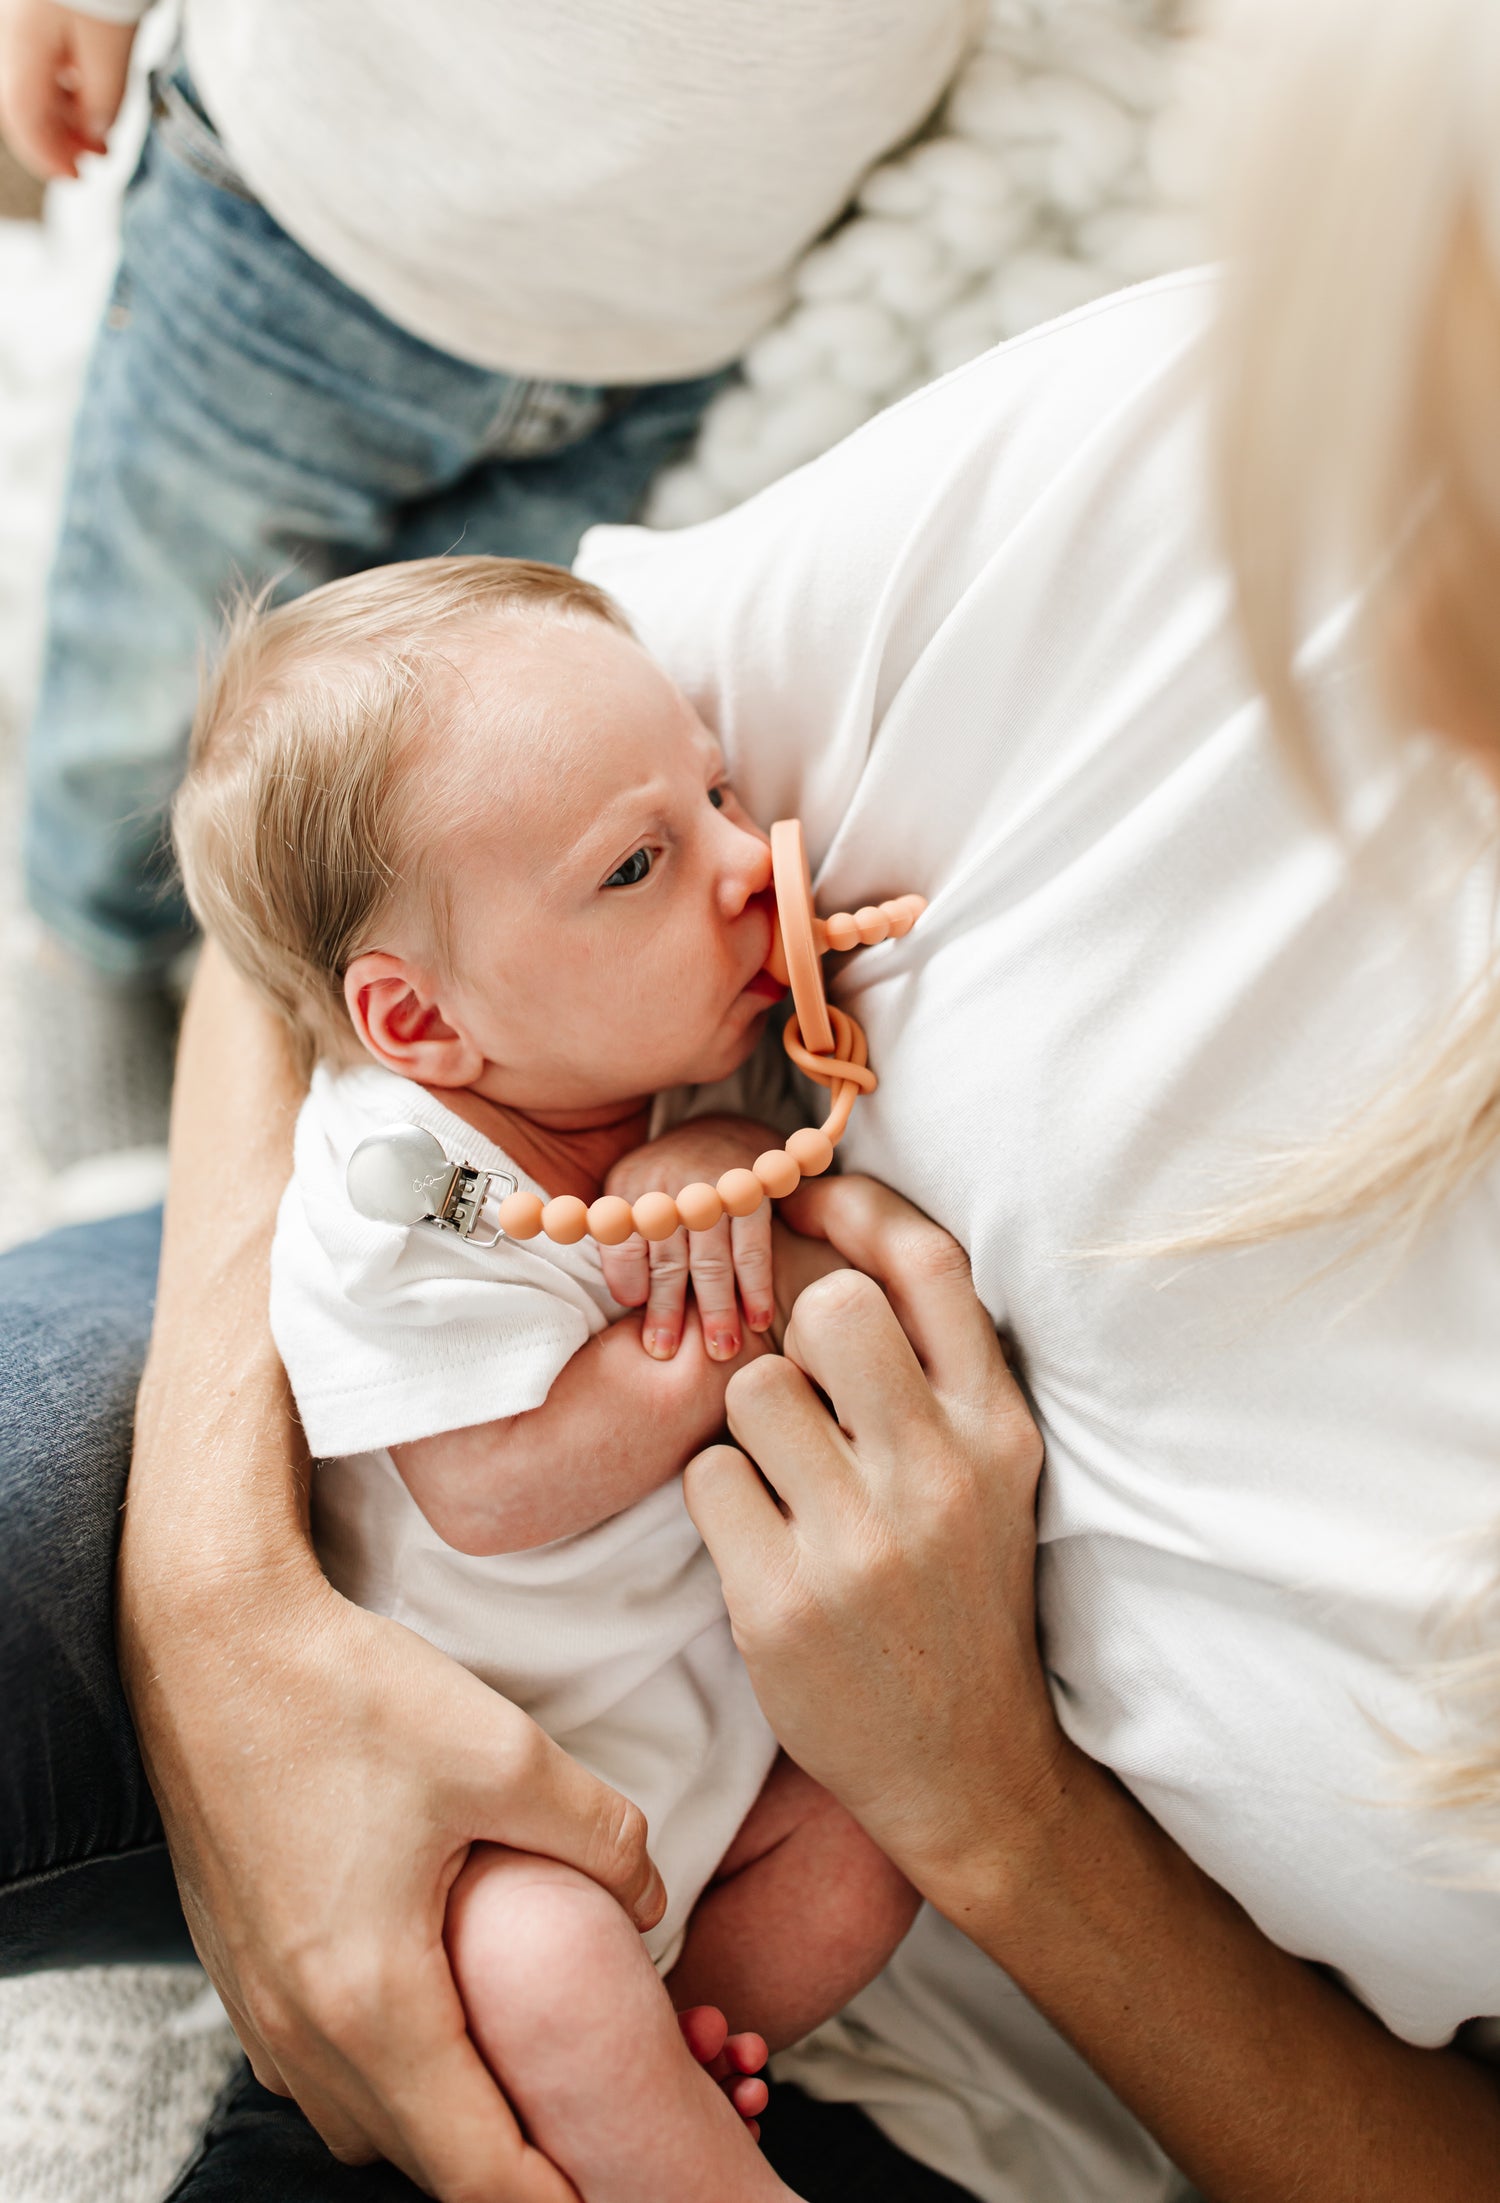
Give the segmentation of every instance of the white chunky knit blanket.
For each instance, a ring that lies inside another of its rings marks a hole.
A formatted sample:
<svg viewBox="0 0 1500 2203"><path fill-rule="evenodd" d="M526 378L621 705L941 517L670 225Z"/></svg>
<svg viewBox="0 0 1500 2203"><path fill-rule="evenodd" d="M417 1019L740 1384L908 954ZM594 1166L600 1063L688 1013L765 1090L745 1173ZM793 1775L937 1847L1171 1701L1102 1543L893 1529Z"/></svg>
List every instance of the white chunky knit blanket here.
<svg viewBox="0 0 1500 2203"><path fill-rule="evenodd" d="M852 217L809 254L798 271L793 309L750 350L743 379L712 406L692 458L660 480L648 516L655 525L681 525L715 514L828 447L886 403L1005 338L1116 287L1192 262L1203 252L1195 211L1199 46L1183 37L1176 0L992 0L985 37L928 133L868 177ZM0 1984L0 2203L154 2203L171 2185L234 2058L233 2038L192 1970L115 1968ZM0 818L14 820L15 737L32 679L40 596L73 392L108 267L110 230L123 152L104 175L54 194L46 228L0 224ZM42 1227L48 1185L15 1124L14 1102L0 1070L0 1140L14 1162L0 1196L0 1245ZM0 846L0 937L18 925L14 854L8 836Z"/></svg>

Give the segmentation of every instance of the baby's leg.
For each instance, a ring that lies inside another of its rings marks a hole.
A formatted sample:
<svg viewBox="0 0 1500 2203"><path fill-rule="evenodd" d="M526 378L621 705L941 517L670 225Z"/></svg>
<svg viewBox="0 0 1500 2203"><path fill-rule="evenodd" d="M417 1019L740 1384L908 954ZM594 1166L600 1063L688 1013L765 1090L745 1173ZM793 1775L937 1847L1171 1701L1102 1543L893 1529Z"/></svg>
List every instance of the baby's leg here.
<svg viewBox="0 0 1500 2203"><path fill-rule="evenodd" d="M798 2040L837 2011L881 1970L912 1924L920 1898L841 1805L784 1756L773 1771L691 1919L683 1952L667 1983L679 2011L702 2003L719 2007L733 2030L755 2029L773 2050Z"/></svg>
<svg viewBox="0 0 1500 2203"><path fill-rule="evenodd" d="M617 1903L587 1877L556 1862L491 1846L477 1846L450 1895L445 1936L472 2036L535 2142L571 2179L585 2203L792 2203L791 2193L772 2171L723 2091L695 2060L681 2036L675 2012L637 1933Z"/></svg>

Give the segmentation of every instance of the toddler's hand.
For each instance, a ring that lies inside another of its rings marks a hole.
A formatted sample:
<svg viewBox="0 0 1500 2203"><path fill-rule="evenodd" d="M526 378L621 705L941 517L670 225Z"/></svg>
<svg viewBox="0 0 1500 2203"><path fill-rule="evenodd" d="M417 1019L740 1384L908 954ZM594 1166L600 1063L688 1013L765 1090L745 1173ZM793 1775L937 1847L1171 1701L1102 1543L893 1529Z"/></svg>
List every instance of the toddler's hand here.
<svg viewBox="0 0 1500 2203"><path fill-rule="evenodd" d="M772 1283L771 1203L766 1200L750 1218L725 1218L708 1232L679 1232L649 1245L637 1235L613 1249L600 1249L605 1280L615 1299L625 1306L645 1307L642 1335L647 1351L662 1360L673 1358L681 1341L688 1281L692 1283L707 1352L713 1360L733 1360L743 1346L740 1309L751 1332L768 1331L775 1317ZM631 1201L654 1189L675 1195L692 1182L714 1183L727 1169L750 1166L759 1155L781 1144L770 1127L732 1116L708 1116L687 1122L622 1159L607 1176L605 1190Z"/></svg>
<svg viewBox="0 0 1500 2203"><path fill-rule="evenodd" d="M685 2041L694 2058L720 2085L755 2139L760 2139L759 2115L766 2107L770 2096L766 2083L757 2076L768 2060L767 2042L756 2033L730 2034L724 2015L716 2007L704 2005L679 2012L678 2021Z"/></svg>
<svg viewBox="0 0 1500 2203"><path fill-rule="evenodd" d="M80 154L104 154L106 135L117 114L124 89L136 26L103 21L47 0L0 0L0 126L12 151L38 178L75 177Z"/></svg>

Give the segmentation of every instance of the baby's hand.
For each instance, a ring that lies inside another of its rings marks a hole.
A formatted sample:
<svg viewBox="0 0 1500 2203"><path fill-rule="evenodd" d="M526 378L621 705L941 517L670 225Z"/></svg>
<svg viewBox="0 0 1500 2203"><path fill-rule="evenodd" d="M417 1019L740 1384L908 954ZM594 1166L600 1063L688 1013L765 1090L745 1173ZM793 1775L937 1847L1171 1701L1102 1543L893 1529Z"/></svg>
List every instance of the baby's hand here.
<svg viewBox="0 0 1500 2203"><path fill-rule="evenodd" d="M715 1360L733 1360L743 1345L740 1309L751 1332L768 1331L776 1315L772 1288L771 1203L766 1201L749 1218L726 1218L707 1232L678 1231L650 1245L637 1235L617 1247L600 1249L605 1280L615 1299L626 1306L645 1308L642 1335L647 1351L660 1360L673 1358L681 1341L688 1281L692 1282L707 1353ZM727 1169L751 1166L757 1157L781 1143L770 1128L736 1116L709 1116L691 1120L622 1159L609 1174L604 1189L633 1202L649 1190L676 1195L686 1185L702 1180L712 1185Z"/></svg>
<svg viewBox="0 0 1500 2203"><path fill-rule="evenodd" d="M760 2139L759 2115L766 2107L770 2096L765 2082L757 2077L768 2059L766 2040L754 2033L730 2034L723 2014L716 2007L696 2006L678 2014L678 2023L691 2054L720 2085L755 2139Z"/></svg>

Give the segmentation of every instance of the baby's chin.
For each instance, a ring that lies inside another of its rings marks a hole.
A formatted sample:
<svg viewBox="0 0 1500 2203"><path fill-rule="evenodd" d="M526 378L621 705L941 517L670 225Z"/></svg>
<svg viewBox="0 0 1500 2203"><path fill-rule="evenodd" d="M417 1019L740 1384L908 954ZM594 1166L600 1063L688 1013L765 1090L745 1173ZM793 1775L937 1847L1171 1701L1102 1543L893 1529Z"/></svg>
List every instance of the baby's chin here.
<svg viewBox="0 0 1500 2203"><path fill-rule="evenodd" d="M715 1083L732 1075L753 1055L765 1030L769 1014L774 1005L768 1002L739 1032L730 1035L716 1034L714 1041L673 1084L704 1085Z"/></svg>

